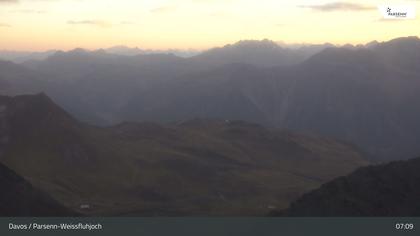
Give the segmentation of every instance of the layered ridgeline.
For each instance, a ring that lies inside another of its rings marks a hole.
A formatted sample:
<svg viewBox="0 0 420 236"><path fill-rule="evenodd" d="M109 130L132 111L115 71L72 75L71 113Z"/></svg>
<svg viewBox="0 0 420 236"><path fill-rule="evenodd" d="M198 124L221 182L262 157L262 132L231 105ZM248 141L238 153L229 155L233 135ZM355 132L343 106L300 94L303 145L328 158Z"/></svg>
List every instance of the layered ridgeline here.
<svg viewBox="0 0 420 236"><path fill-rule="evenodd" d="M291 204L290 208L284 211L271 213L274 216L374 216L406 216L420 216L420 205L419 201L420 191L419 187L420 183L420 158L405 161L393 162L376 166L372 166L361 168L346 177L341 177L334 180L323 185L318 189L306 194Z"/></svg>
<svg viewBox="0 0 420 236"><path fill-rule="evenodd" d="M0 97L1 151L0 161L28 180L36 187L45 191L65 206L88 215L263 215L272 209L287 207L290 202L306 191L318 187L325 182L367 164L360 152L351 145L325 138L267 129L261 126L241 121L196 119L191 121L168 125L159 125L151 123L126 123L106 128L100 128L83 124L74 119L43 94L28 96Z"/></svg>
<svg viewBox="0 0 420 236"><path fill-rule="evenodd" d="M33 186L4 165L0 164L0 187L1 191L0 198L0 217L10 217L23 216L27 217L34 216L73 216L77 215L60 204L45 193L34 188Z"/></svg>
<svg viewBox="0 0 420 236"><path fill-rule="evenodd" d="M420 40L415 36L357 47L349 46L338 48L327 45L310 46L298 49L283 48L270 41L244 41L211 50L189 58L182 58L167 54L126 56L110 54L103 50L91 52L79 49L68 52L58 52L43 61L34 61L6 67L0 63L0 83L8 85L0 87L0 93L15 94L24 91L44 91L60 105L81 120L96 124L114 124L124 121L174 122L198 117L249 121L273 127L290 129L296 131L311 132L349 141L356 144L380 160L411 158L420 154L420 147L416 143L420 138L420 127L417 122L420 118L418 92L420 88Z"/></svg>

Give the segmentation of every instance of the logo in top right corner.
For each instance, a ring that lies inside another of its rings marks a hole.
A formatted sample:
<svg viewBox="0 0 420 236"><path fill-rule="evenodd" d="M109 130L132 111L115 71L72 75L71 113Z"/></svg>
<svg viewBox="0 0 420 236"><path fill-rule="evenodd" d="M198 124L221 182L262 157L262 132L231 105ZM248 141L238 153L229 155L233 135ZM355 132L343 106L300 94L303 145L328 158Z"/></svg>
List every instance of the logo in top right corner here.
<svg viewBox="0 0 420 236"><path fill-rule="evenodd" d="M399 5L397 6L379 6L379 10L383 16L384 19L415 19L415 8L414 6L404 5Z"/></svg>

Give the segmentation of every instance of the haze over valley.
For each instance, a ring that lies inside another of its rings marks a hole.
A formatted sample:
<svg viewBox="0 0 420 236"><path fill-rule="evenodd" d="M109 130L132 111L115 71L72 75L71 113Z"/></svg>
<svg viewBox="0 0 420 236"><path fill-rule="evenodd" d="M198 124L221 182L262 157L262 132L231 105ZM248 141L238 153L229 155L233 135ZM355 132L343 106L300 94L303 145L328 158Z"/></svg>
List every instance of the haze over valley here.
<svg viewBox="0 0 420 236"><path fill-rule="evenodd" d="M392 6L381 9L382 2L377 0L336 2L303 0L298 2L237 0L102 1L98 0L80 1L68 0L50 1L8 0L0 3L0 216L285 216L420 216L418 200L420 141L420 56L419 19L411 18L387 19L397 10ZM420 8L420 2L406 0L412 11Z"/></svg>
<svg viewBox="0 0 420 236"><path fill-rule="evenodd" d="M420 138L420 130L417 124L420 114L417 108L420 102L415 98L420 85L417 78L420 47L418 37L405 37L381 43L372 43L362 47L334 47L330 44L303 47L296 49L284 48L270 40L256 41L244 41L207 51L189 58L183 58L170 54L141 54L134 56L127 56L112 54L102 50L92 52L78 49L67 52L57 52L43 60L30 60L20 64L2 62L1 93L7 95L13 95L44 92L66 110L82 121L97 125L113 125L124 121L173 123L198 118L207 118L249 121L271 127L319 134L354 143L370 154L375 161L407 158L418 155L420 151L415 143Z"/></svg>
<svg viewBox="0 0 420 236"><path fill-rule="evenodd" d="M420 152L416 143L420 136L417 92L419 88L420 40L416 37L407 37L360 47L308 46L296 49L284 48L271 41L244 41L207 51L192 57L184 58L169 54L141 54L133 56L118 55L103 51L89 51L78 49L66 52L55 52L43 60L29 60L19 64L6 61L0 62L0 92L5 95L0 99L1 129L0 161L29 181L34 187L50 195L69 213L94 215L263 215L277 209L284 209L302 194L336 177L347 174L359 167L372 163L398 159L409 159Z"/></svg>

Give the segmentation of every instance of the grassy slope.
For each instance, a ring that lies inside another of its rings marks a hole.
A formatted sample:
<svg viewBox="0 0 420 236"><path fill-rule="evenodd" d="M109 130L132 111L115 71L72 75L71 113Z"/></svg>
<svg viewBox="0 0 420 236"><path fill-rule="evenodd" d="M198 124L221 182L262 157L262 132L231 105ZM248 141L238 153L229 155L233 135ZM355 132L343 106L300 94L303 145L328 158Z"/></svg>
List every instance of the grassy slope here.
<svg viewBox="0 0 420 236"><path fill-rule="evenodd" d="M10 142L1 161L28 179L36 186L46 191L62 203L71 208L77 210L81 204L89 204L93 207L83 213L95 215L263 215L273 207L284 208L301 194L335 177L346 174L358 167L367 164L363 159L362 154L349 145L326 139L285 132L271 131L259 126L237 121L236 122L196 120L180 124L164 126L146 123L137 124L125 123L114 127L104 128L91 127L77 122L55 105L46 96L40 95L34 100L31 96L15 98L9 105L8 119L10 124Z"/></svg>

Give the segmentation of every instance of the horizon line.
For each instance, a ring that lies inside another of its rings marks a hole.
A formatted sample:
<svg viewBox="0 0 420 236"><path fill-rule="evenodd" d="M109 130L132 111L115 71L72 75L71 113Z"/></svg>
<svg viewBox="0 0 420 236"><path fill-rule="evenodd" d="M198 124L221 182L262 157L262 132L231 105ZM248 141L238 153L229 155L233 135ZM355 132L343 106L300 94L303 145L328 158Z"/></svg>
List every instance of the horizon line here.
<svg viewBox="0 0 420 236"><path fill-rule="evenodd" d="M114 48L120 47L130 49L136 49L146 51L154 51L158 52L161 51L163 52L168 51L191 52L204 52L213 49L226 47L226 46L238 44L238 43L248 41L260 42L267 41L274 43L280 47L287 48L296 48L308 46L325 45L327 44L332 45L335 47L351 46L355 47L360 46L365 46L370 43L382 43L391 41L396 39L405 38L415 38L420 39L418 35L410 35L406 36L402 36L393 38L386 40L369 40L363 43L333 43L326 41L322 43L316 42L312 43L306 42L294 43L286 42L279 40L274 40L266 38L260 39L241 39L236 41L232 43L226 43L222 45L214 46L200 49L198 48L148 48L144 48L137 46L131 46L123 44L117 44L107 47L90 48L86 47L75 47L68 49L63 49L53 48L42 50L24 50L6 49L4 48L0 49L0 52L33 53L44 53L52 51L59 52L68 52L76 50L82 50L92 52L103 50L108 50Z"/></svg>

